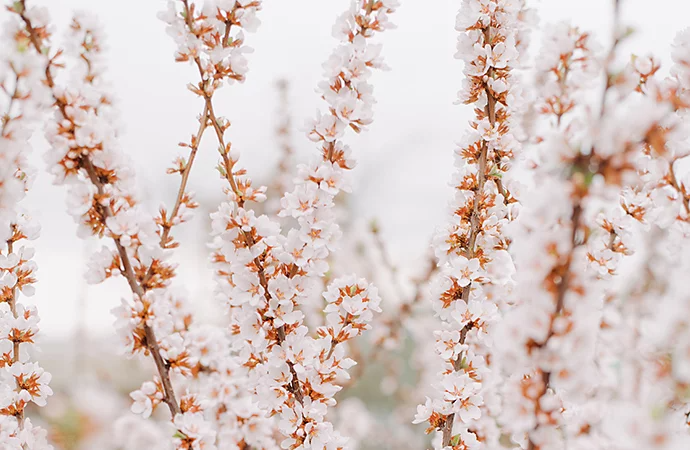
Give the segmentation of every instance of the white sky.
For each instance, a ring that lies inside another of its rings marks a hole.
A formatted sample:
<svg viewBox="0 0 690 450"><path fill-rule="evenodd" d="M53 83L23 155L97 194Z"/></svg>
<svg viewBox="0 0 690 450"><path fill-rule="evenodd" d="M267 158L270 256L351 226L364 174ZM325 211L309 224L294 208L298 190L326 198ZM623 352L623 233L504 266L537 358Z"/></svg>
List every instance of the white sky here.
<svg viewBox="0 0 690 450"><path fill-rule="evenodd" d="M402 0L402 6L391 18L399 27L381 36L384 57L393 70L375 75L376 117L369 133L349 140L360 163L356 170L355 192L350 200L358 217L378 219L395 261L403 266L422 257L432 230L443 222L446 202L452 196L449 187L453 149L465 129L470 109L452 104L462 79L462 64L453 58L456 36L454 26L459 0ZM123 148L135 159L141 191L154 209L160 202L171 203L178 178L164 174L180 143L196 129L195 116L201 112L201 104L184 86L197 80L194 69L173 61L173 44L155 14L166 6L162 0L27 0L48 6L59 30L64 30L74 9L92 10L101 18L108 40L109 77L117 96L123 124ZM254 48L246 83L223 87L216 100L217 110L233 122L227 136L242 153L241 161L255 180L263 182L273 168L277 151L273 135L276 105L275 80L283 76L290 81L293 122L297 129L323 103L313 91L322 74L321 65L336 44L330 33L334 18L349 5L349 0L266 0L259 16L262 23L257 33L248 35L247 43ZM98 287L85 287L82 281L86 244L76 238L74 222L64 211L63 189L52 185L50 177L43 171L26 203L43 224L42 237L36 242L39 281L36 296L28 300L39 305L43 330L48 336L72 331L77 321L80 297L87 306L85 320L94 333L112 333L110 310L127 291L124 280L110 281ZM686 0L628 0L624 3L625 19L639 31L624 49L640 54L653 52L667 64L672 39L687 23L689 8ZM208 299L213 284L204 251L206 222L200 210L196 220L175 235L183 242L179 253L181 280L198 299ZM607 41L609 35L611 0L543 0L531 3L539 8L541 24L567 19ZM201 198L217 198L222 184L214 171L216 161L215 142L209 134L193 170L190 187ZM316 148L296 129L293 138L300 160L305 160ZM47 144L38 138L35 153L44 153ZM44 170L43 159L36 157L36 164Z"/></svg>

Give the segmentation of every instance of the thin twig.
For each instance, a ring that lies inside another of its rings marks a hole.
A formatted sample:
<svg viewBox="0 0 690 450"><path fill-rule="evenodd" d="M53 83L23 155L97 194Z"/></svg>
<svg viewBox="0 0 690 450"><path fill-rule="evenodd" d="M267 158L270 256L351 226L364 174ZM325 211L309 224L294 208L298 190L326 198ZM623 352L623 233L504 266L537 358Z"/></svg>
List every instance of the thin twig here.
<svg viewBox="0 0 690 450"><path fill-rule="evenodd" d="M15 286L11 288L8 300L11 312L16 320L17 317L16 303L17 291L16 284ZM17 364L20 360L20 342L16 340L13 343L13 349L12 364ZM24 423L24 409L22 409L17 411L15 415L20 429L23 429ZM13 254L13 247L14 239L11 237L7 242L7 247L8 255ZM19 378L16 378L16 385L18 390L22 389ZM11 225L12 231L14 231L15 225Z"/></svg>
<svg viewBox="0 0 690 450"><path fill-rule="evenodd" d="M166 248L168 241L170 231L173 225L172 220L176 217L183 202L188 181L192 166L201 142L201 140L208 124L208 110L205 106L199 121L200 123L196 134L193 139L190 148L191 148L189 156L184 168L181 173L181 179L176 198L175 204L168 217L164 217L165 222L161 226L163 230L161 234L160 245L162 248Z"/></svg>

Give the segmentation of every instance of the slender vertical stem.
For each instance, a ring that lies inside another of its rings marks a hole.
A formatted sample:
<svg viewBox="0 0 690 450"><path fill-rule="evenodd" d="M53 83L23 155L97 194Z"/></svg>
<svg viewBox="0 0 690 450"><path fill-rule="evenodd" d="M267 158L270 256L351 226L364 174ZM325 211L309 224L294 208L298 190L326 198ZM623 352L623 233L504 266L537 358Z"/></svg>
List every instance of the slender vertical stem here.
<svg viewBox="0 0 690 450"><path fill-rule="evenodd" d="M16 320L17 317L17 310L16 306L17 290L16 286L11 289L8 302L11 312ZM13 344L12 365L20 362L20 343L14 340ZM22 407L15 416L18 422L19 428L23 430L24 422L24 410ZM7 247L8 255L13 253L14 240L11 236L7 243ZM19 380L16 381L17 390L22 390ZM12 227L12 231L14 231L14 224Z"/></svg>
<svg viewBox="0 0 690 450"><path fill-rule="evenodd" d="M475 257L475 251L476 241L480 232L480 206L487 177L486 173L489 145L488 141L483 141L478 161L477 182L477 187L473 196L473 207L470 219L470 231L466 253L467 260ZM490 126L493 128L496 122L496 99L494 98L487 84L485 90L487 98L487 104L485 108L485 113L489 120ZM455 417L454 412L447 416L442 432L442 442L444 447L450 445L453 434L453 425ZM462 291L461 298L464 303L468 302L472 287L471 281ZM462 329L460 336L460 344L464 344L468 331L472 328L470 323ZM464 351L456 359L453 365L455 371L461 370ZM490 45L490 37L491 27L487 26L483 31L485 45ZM487 75L488 79L493 77L493 69L489 68Z"/></svg>

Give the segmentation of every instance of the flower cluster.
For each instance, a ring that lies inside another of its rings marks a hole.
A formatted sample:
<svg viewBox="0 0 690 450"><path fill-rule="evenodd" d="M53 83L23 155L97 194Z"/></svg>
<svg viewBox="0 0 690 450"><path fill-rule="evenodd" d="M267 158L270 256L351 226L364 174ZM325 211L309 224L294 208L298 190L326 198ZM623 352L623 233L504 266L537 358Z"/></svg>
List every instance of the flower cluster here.
<svg viewBox="0 0 690 450"><path fill-rule="evenodd" d="M249 180L239 179L243 172L234 169L239 156L226 141L225 134L230 124L228 120L216 114L212 97L225 81L244 81L247 70L246 54L251 50L244 42L244 31L254 31L259 23L255 13L261 8L261 1L206 1L200 9L195 3L184 1L168 1L168 10L159 17L168 24L168 31L177 44L176 61L189 62L199 71L199 81L188 86L191 92L203 100L203 111L199 117L199 127L188 143L179 144L190 149L189 158L177 158L169 173L180 173L181 181L175 205L169 214L163 207L156 221L160 227L161 246L171 247L177 245L169 236L171 227L185 220L176 220L186 211L196 206L191 194L186 192L188 178L203 135L209 129L216 135L221 161L217 169L230 185L229 192L239 197L241 202L264 200L264 187L254 191ZM274 448L273 431L268 420L248 393L241 366L237 365L230 353L232 349L227 330L202 325L189 328L185 336L185 343L196 357L192 369L193 387L203 398L205 417L214 427L199 426L202 432L213 432L214 438L197 439L199 445L216 445L220 448ZM146 407L150 395L138 395Z"/></svg>
<svg viewBox="0 0 690 450"><path fill-rule="evenodd" d="M606 324L601 337L607 351L600 351L599 363L604 369L606 391L612 400L601 408L606 410L601 429L612 448L664 445L668 448L683 448L689 444L687 433L689 407L686 336L688 332L687 312L688 299L680 284L687 266L687 243L688 199L682 161L689 154L687 123L688 56L690 52L690 40L687 31L677 35L672 54L671 77L659 81L655 75L660 65L652 58L635 58L631 69L633 81L638 83L637 91L652 101L667 101L675 111L643 146L644 156L636 161L642 183L623 193L622 205L626 213L643 224L636 229L628 226L615 215L610 219L620 240L633 254L632 270L622 271L626 281L620 286L608 289L610 300L604 305L602 322Z"/></svg>
<svg viewBox="0 0 690 450"><path fill-rule="evenodd" d="M184 297L172 292L168 286L174 275L174 266L166 262L170 249L177 246L170 233L173 226L186 222L197 205L186 186L195 156L205 130L212 127L221 141L228 122L215 116L211 97L224 79L243 80L246 69L242 32L231 34L231 27L252 29L257 23L253 15L261 3L206 2L201 12L197 12L195 3L170 1L168 12L162 15L178 45L177 61L192 61L199 69L201 80L196 87L190 84L190 90L204 99L204 111L199 119L199 129L189 142L180 145L190 149L189 159L178 158L168 173L180 173L181 181L175 204L169 213L163 206L155 219L145 214L126 179L132 172L124 162L114 139L116 135L97 121L107 117L107 107L111 103L102 92L95 62L100 40L92 27L77 19L72 27L80 44L76 47L87 68L82 89L67 98L73 101L81 96L85 99L79 110L93 115L78 118L68 116L73 110L67 102L61 109L76 131L91 127L100 131L90 148L76 152L76 177L87 175L81 187L81 199L92 206L82 216L93 232L112 238L117 251L104 248L91 264L90 280L97 282L112 275L123 274L134 293L133 304L125 301L114 311L118 319L116 325L130 354L151 354L159 376L132 394L133 410L147 417L159 403L166 403L172 414L176 430L174 443L177 448L213 448L218 438L213 419L224 419L218 414L211 418L212 404L206 414L200 403L206 403L189 392L178 399L171 381L176 377L180 380L205 378L198 383L209 382L208 377L218 373L230 377L226 365L214 366L206 360L203 346L198 347L198 341L212 339L214 330L192 326L192 318ZM228 172L232 170L228 147L223 146L225 166ZM79 142L70 145L70 130L66 130L68 147L81 146ZM89 95L89 89L99 90L99 95ZM88 104L88 100L95 100L101 104Z"/></svg>
<svg viewBox="0 0 690 450"><path fill-rule="evenodd" d="M569 320L570 312L562 318L563 324L556 321L562 310L566 291L560 287L563 281L582 290L586 283L581 275L587 264L581 247L578 260L572 251L580 244L579 236L582 219L581 197L590 185L579 167L577 140L583 131L575 118L576 113L585 114L578 97L599 73L595 57L590 50L588 36L564 23L548 29L539 59L538 77L544 88L539 94L538 111L548 131L530 157L540 180L532 195L526 195L516 228L526 234L518 237L516 230L513 247L518 271L516 292L517 306L507 314L498 331L504 339L511 339L510 345L501 345L505 369L514 371L507 383L501 420L521 444L525 433L538 428L537 421L553 424L553 430L562 424L555 415L561 411L562 403L551 394L546 397L549 371L531 373L530 364L551 364L560 353L546 354L549 349L547 341L556 342L556 338L574 329ZM586 340L577 347L568 349L583 375L572 379L583 380L591 366L582 364L591 346ZM548 442L539 440L540 429L529 436L529 447L536 445L540 448L552 448ZM582 302L579 312L585 316L592 313L591 303ZM560 376L568 373L555 371Z"/></svg>
<svg viewBox="0 0 690 450"><path fill-rule="evenodd" d="M306 137L319 148L312 161L293 170L286 83L281 83L278 174L269 188L253 184L228 136L231 122L218 113L217 93L222 86L245 81L248 69L246 33L257 30L261 0L170 0L160 16L175 44L175 60L193 68L195 80L186 87L200 102L198 124L167 172L180 178L173 204L150 214L137 194L134 169L120 145L115 101L106 82L101 27L92 16L77 13L69 28L63 51L54 45L47 13L20 0L12 3L0 56L0 445L11 450L49 450L48 433L59 447L69 431L45 432L25 416L30 407L46 405L51 377L32 357L40 323L36 308L19 301L33 293L37 270L29 244L40 230L21 203L34 177L27 160L31 132L42 127L50 147L44 156L56 184L68 190L67 207L84 238L99 238L103 247L91 254L85 281L125 280L131 292L113 311L123 353L146 363L149 372L130 396L100 391L79 372L75 400L53 402L57 409L71 409L81 424L75 434L100 436L87 447L204 450L420 448L427 440L438 450L509 449L537 450L650 448L682 450L690 447L690 301L685 280L690 266L690 140L690 31L680 32L672 48L673 65L665 79L655 56L635 56L618 69L620 45L630 32L620 24L622 2L614 1L614 32L608 53L597 47L591 35L565 22L546 26L540 55L529 62L529 36L536 18L524 0L464 0L456 19L457 57L464 62L464 77L457 101L473 108L469 128L456 151L448 220L432 239L433 256L418 280L404 279L404 263L392 260L376 221L366 231L342 212L340 192L349 192L355 160L345 135L368 130L374 117L373 70L386 68L373 37L394 26L388 20L398 0L353 0L332 29L338 44L326 63L317 91L325 105L306 126ZM216 139L225 198L210 216L210 250L218 305L226 314L209 324L198 319L185 291L174 285L178 268L170 256L180 243L172 236L199 205L187 185L205 133ZM391 414L370 414L368 403L341 391L378 382ZM82 406L109 397L117 405L90 421L94 408ZM117 420L121 403L129 405L132 413ZM49 418L54 412L43 408L30 411Z"/></svg>
<svg viewBox="0 0 690 450"><path fill-rule="evenodd" d="M44 407L47 397L53 393L49 385L52 376L29 358L37 338L39 317L36 308L19 303L21 296L33 296L37 267L33 260L34 249L27 244L39 236L40 227L20 205L33 180L33 171L26 161L31 148L28 141L49 106L49 93L41 83L45 56L35 51L30 43L31 33L19 15L29 16L43 27L47 26L48 18L45 9L34 8L27 10L21 1L12 7L13 14L3 31L4 45L0 54L0 81L2 116L0 136L0 441L7 450L47 450L52 448L46 441L46 431L33 425L30 419L25 417L25 410L30 403Z"/></svg>
<svg viewBox="0 0 690 450"><path fill-rule="evenodd" d="M220 143L219 150L223 161L219 168L222 173L232 173L234 161L229 142L225 145L224 134L230 124L225 118L216 116L213 105L213 95L222 85L223 81L244 81L248 66L244 54L252 51L244 42L244 31L255 31L259 23L255 13L261 8L261 0L243 1L205 1L201 8L187 0L169 0L167 10L158 15L167 25L167 31L174 39L177 46L174 59L179 62L188 62L194 65L199 73L199 81L188 85L189 90L204 100L204 109L199 118L199 127L188 143L184 142L179 146L190 148L189 158L177 157L168 173L180 173L181 181L176 202L170 213L163 207L155 222L160 226L161 246L172 247L177 245L170 236L171 226L186 222L190 216L188 211L198 206L191 193L186 192L186 185L202 138L208 126L213 129ZM236 192L238 186L232 186Z"/></svg>
<svg viewBox="0 0 690 450"><path fill-rule="evenodd" d="M601 59L593 50L588 36L564 23L551 28L546 36L538 68L543 88L539 94L538 134L530 156L535 183L524 195L520 215L511 233L518 271L512 301L516 306L508 311L496 332L507 380L503 387L503 409L500 420L504 431L529 449L557 449L569 444L577 448L592 447L602 431L603 408L597 403L606 391L605 383L597 381L605 364L597 365L597 358L610 362L605 351L597 353L597 344L604 341L602 303L614 293L612 277L631 249L628 239L640 220L628 203L641 181L637 168L646 144L660 145L657 138L668 121L669 103L637 94L639 81L627 71L614 77L609 66L622 37L616 35L611 51ZM606 81L599 109L585 94L603 73Z"/></svg>
<svg viewBox="0 0 690 450"><path fill-rule="evenodd" d="M195 363L185 348L182 332L188 324L188 313L181 302L175 301L164 290L174 274L174 266L166 262L167 255L162 247L153 218L145 212L137 200L133 186L133 169L118 145L113 104L102 76L103 67L100 54L103 42L98 23L90 16L81 14L75 16L70 27L66 55L60 50L48 57L44 65L44 83L50 88L55 106L55 118L47 127L46 136L52 147L46 158L57 184L68 185L68 209L80 226L80 234L109 238L115 245L114 249L105 247L93 257L86 279L97 283L108 277L122 275L127 281L133 293L132 303L124 301L116 311L118 318L117 326L129 355L143 354L152 356L159 374L163 398L177 422L184 422L188 416L199 417L196 401L183 398L179 404L171 381L171 374L188 374ZM50 35L30 15L22 14L33 47L41 54L51 55ZM70 86L64 89L56 84L54 71L68 64L74 67ZM197 446L207 438L195 434L187 435L178 429L184 439L178 446L183 449Z"/></svg>
<svg viewBox="0 0 690 450"><path fill-rule="evenodd" d="M420 407L415 422L429 421L428 433L439 429L442 447L475 448L478 437L490 443L499 436L489 436L491 428L487 420L480 421L483 390L491 392L491 370L487 361L489 343L486 336L489 324L494 320L515 271L504 230L515 215L516 202L508 172L520 146L512 133L511 115L516 98L511 70L517 63L518 53L515 40L520 6L518 2L498 0L465 0L458 14L456 28L459 32L457 57L464 61L466 78L458 97L461 102L474 105L476 115L460 147L456 151L456 169L452 182L455 192L448 226L434 237L434 247L441 269L441 276L434 288L434 311L442 321L442 328L436 332L436 349L444 363L434 398L428 398L426 404Z"/></svg>
<svg viewBox="0 0 690 450"><path fill-rule="evenodd" d="M190 61L198 67L202 80L197 88L190 86L190 89L202 95L211 96L224 80L233 81L243 81L248 70L248 63L244 54L251 51L244 43L244 30L251 32L255 31L260 23L256 15L261 6L261 0L206 0L201 8L189 0L169 0L167 10L158 16L168 24L167 33L174 38L177 48L175 56L177 61Z"/></svg>
<svg viewBox="0 0 690 450"><path fill-rule="evenodd" d="M219 281L218 294L229 306L233 347L237 356L237 366L245 371L249 389L267 415L280 415L279 428L286 439L281 444L286 448L334 448L344 445L345 440L325 418L328 406L335 404L333 396L340 388L337 383L354 362L345 357L345 342L365 330L372 313L379 310L377 292L363 281L348 278L334 281L324 296L329 303L325 311L328 323L317 330L317 338L310 336L301 309L319 287L320 278L328 271L326 259L340 233L334 218L334 199L339 191L349 189L344 174L354 166L349 149L341 140L347 127L359 132L371 122L373 98L367 80L372 68L383 67L378 55L380 48L367 42L374 33L390 27L387 17L395 8L395 2L353 1L350 10L339 18L333 32L342 42L325 65L326 79L320 87L322 96L329 104L329 112L318 116L309 129L309 138L321 144L321 157L317 162L299 167L295 187L283 196L281 216L294 218L298 224L283 236L279 224L246 208L246 201L263 201L264 188L253 189L243 170L223 172L232 188L228 192L229 200L213 214L214 256ZM232 156L231 170L238 159Z"/></svg>

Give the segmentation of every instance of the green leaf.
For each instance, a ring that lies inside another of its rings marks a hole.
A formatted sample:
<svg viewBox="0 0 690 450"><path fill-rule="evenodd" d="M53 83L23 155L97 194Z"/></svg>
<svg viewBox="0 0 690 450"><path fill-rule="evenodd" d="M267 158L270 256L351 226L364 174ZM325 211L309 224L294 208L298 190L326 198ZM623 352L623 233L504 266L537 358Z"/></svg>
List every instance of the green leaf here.
<svg viewBox="0 0 690 450"><path fill-rule="evenodd" d="M452 437L450 442L452 446L456 446L460 444L461 440L461 436L462 435L458 434Z"/></svg>
<svg viewBox="0 0 690 450"><path fill-rule="evenodd" d="M178 430L177 430L173 436L173 438L183 439L187 439L189 437L185 435L185 434Z"/></svg>
<svg viewBox="0 0 690 450"><path fill-rule="evenodd" d="M493 166L491 171L489 174L489 176L500 179L502 179L503 174L502 172L498 170L496 166Z"/></svg>
<svg viewBox="0 0 690 450"><path fill-rule="evenodd" d="M635 27L629 26L623 30L621 37L621 39L625 39L633 35L636 31Z"/></svg>
<svg viewBox="0 0 690 450"><path fill-rule="evenodd" d="M469 367L469 365L466 357L463 356L460 362L460 366L459 369L463 370Z"/></svg>
<svg viewBox="0 0 690 450"><path fill-rule="evenodd" d="M657 406L652 409L651 414L652 418L656 420L660 419L664 416L666 409L664 406Z"/></svg>
<svg viewBox="0 0 690 450"><path fill-rule="evenodd" d="M589 187L593 181L596 174L587 168L577 164L574 164L571 168L571 177L581 177L578 179L584 182L585 187Z"/></svg>

